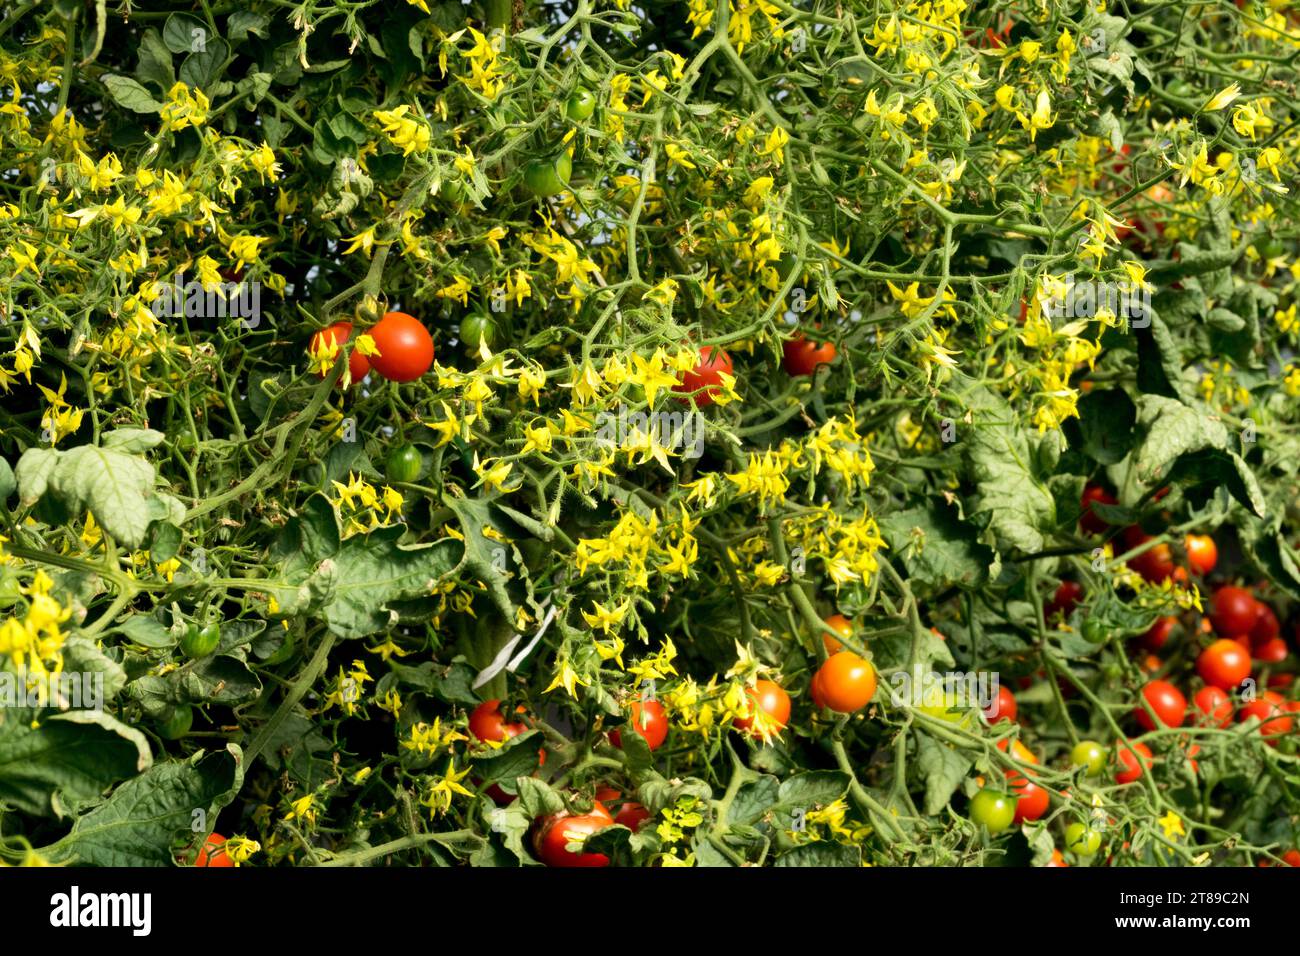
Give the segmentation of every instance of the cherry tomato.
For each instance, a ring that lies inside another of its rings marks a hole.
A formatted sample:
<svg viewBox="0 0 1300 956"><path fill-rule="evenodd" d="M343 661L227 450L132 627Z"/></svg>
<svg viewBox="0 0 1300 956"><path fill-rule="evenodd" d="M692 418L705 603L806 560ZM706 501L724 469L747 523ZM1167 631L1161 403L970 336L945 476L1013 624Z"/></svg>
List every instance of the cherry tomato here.
<svg viewBox="0 0 1300 956"><path fill-rule="evenodd" d="M567 189L572 170L571 158L566 151L551 159L539 159L526 164L524 171L524 182L528 189L537 197L547 197L559 194Z"/></svg>
<svg viewBox="0 0 1300 956"><path fill-rule="evenodd" d="M1214 569L1217 563L1217 547L1213 538L1208 535L1196 535L1190 534L1185 536L1184 545L1187 552L1189 565L1193 570L1202 575L1207 575Z"/></svg>
<svg viewBox="0 0 1300 956"><path fill-rule="evenodd" d="M1278 637L1256 645L1252 654L1254 658L1265 663L1279 663L1285 660L1289 653L1286 643L1282 638Z"/></svg>
<svg viewBox="0 0 1300 956"><path fill-rule="evenodd" d="M382 376L390 381L407 382L418 379L428 371L434 360L434 346L428 331L423 324L410 315L400 312L388 312L367 333L373 338L379 354L370 356L371 367Z"/></svg>
<svg viewBox="0 0 1300 956"><path fill-rule="evenodd" d="M1025 745L1018 739L1012 739L1010 747L1010 754L1023 762L1028 763L1035 764L1039 763L1037 756ZM1006 753L1008 750L1007 740L1002 740L997 743L996 748Z"/></svg>
<svg viewBox="0 0 1300 956"><path fill-rule="evenodd" d="M201 625L195 622L189 624L180 642L180 647L185 654L192 659L200 659L208 656L215 652L220 642L220 621L212 621Z"/></svg>
<svg viewBox="0 0 1300 956"><path fill-rule="evenodd" d="M640 828L643 823L651 818L650 812L641 804L633 801L629 801L623 805L613 819L616 824L622 825L635 832Z"/></svg>
<svg viewBox="0 0 1300 956"><path fill-rule="evenodd" d="M1274 611L1264 602L1256 600L1257 615L1249 634L1251 643L1257 647L1268 643L1279 638L1280 634L1280 624Z"/></svg>
<svg viewBox="0 0 1300 956"><path fill-rule="evenodd" d="M985 788L977 792L970 802L970 816L975 823L985 826L991 834L999 833L1009 828L1014 822L1016 811L1016 802L1008 794Z"/></svg>
<svg viewBox="0 0 1300 956"><path fill-rule="evenodd" d="M1196 662L1197 672L1207 684L1226 690L1231 690L1239 685L1251 674L1251 662L1249 653L1237 640L1221 639L1216 641L1202 651Z"/></svg>
<svg viewBox="0 0 1300 956"><path fill-rule="evenodd" d="M662 703L656 700L634 701L631 705L631 715L629 723L645 740L650 750L655 750L664 743L669 729L666 711ZM613 730L610 735L613 745L621 748L621 735L619 730Z"/></svg>
<svg viewBox="0 0 1300 956"><path fill-rule="evenodd" d="M788 692L770 680L759 680L754 687L748 688L747 692L752 706L767 715L769 727L775 732L782 730L788 723L791 710L791 701ZM754 723L754 714L748 717L735 719L732 724L739 730L750 730Z"/></svg>
<svg viewBox="0 0 1300 956"><path fill-rule="evenodd" d="M1076 822L1069 825L1065 832L1065 838L1068 849L1079 856L1087 857L1095 855L1101 847L1101 836L1100 832L1081 823Z"/></svg>
<svg viewBox="0 0 1300 956"><path fill-rule="evenodd" d="M504 741L524 733L529 728L522 722L507 723L500 709L501 700L492 698L479 704L469 716L469 730L477 739L487 741ZM521 705L516 709L516 713L523 713L526 709Z"/></svg>
<svg viewBox="0 0 1300 956"><path fill-rule="evenodd" d="M323 349L337 347L341 350L343 345L352 338L353 324L343 321L333 324L315 333L312 337L309 349L312 354L317 354ZM354 348L349 355L349 377L351 385L360 382L370 371L371 365L367 357ZM320 374L323 379L328 373L328 369L323 369ZM340 379L339 384L341 388L344 380Z"/></svg>
<svg viewBox="0 0 1300 956"><path fill-rule="evenodd" d="M1158 619L1141 638L1143 645L1152 652L1161 650L1167 642L1173 630L1178 625L1178 618L1174 616L1165 616Z"/></svg>
<svg viewBox="0 0 1300 956"><path fill-rule="evenodd" d="M1016 800L1013 823L1018 825L1026 821L1036 821L1049 810L1050 798L1049 792L1014 770L1006 770L1005 774Z"/></svg>
<svg viewBox="0 0 1300 956"><path fill-rule="evenodd" d="M1125 741L1120 741L1116 746L1117 763L1123 765L1123 769L1117 769L1115 775L1116 782L1122 784L1132 783L1141 777L1145 769L1150 767L1153 757L1150 747L1143 743L1132 743Z"/></svg>
<svg viewBox="0 0 1300 956"><path fill-rule="evenodd" d="M1171 578L1178 580L1180 569L1175 565L1171 548L1165 542L1145 551L1128 561L1129 566L1148 582L1160 583ZM1124 533L1125 546L1131 550L1140 546L1151 540L1152 536L1145 533L1137 526L1130 526ZM1185 570L1181 576L1185 578Z"/></svg>
<svg viewBox="0 0 1300 956"><path fill-rule="evenodd" d="M1259 614L1256 598L1246 589L1230 585L1221 587L1213 595L1210 619L1216 633L1223 637L1228 638L1249 634L1255 625Z"/></svg>
<svg viewBox="0 0 1300 956"><path fill-rule="evenodd" d="M1108 505L1114 505L1118 504L1117 500L1100 485L1090 484L1085 486L1081 501L1081 515L1079 523L1081 531L1087 534L1103 534L1110 525L1095 512L1091 507L1095 503L1100 503Z"/></svg>
<svg viewBox="0 0 1300 956"><path fill-rule="evenodd" d="M998 723L1003 720L1015 721L1018 709L1014 694L1004 685L999 684L997 697L988 710L983 713L990 724Z"/></svg>
<svg viewBox="0 0 1300 956"><path fill-rule="evenodd" d="M575 89L569 97L566 103L566 114L571 121L578 122L585 121L593 115L596 105L596 98L591 91L584 89Z"/></svg>
<svg viewBox="0 0 1300 956"><path fill-rule="evenodd" d="M1107 753L1104 747L1096 741L1084 740L1076 744L1071 751L1071 765L1086 767L1086 776L1095 776L1101 773L1107 762Z"/></svg>
<svg viewBox="0 0 1300 956"><path fill-rule="evenodd" d="M1044 865L1047 868L1061 868L1068 867L1068 864L1065 860L1063 855L1060 850L1054 848L1049 862Z"/></svg>
<svg viewBox="0 0 1300 956"><path fill-rule="evenodd" d="M721 374L732 374L733 366L731 358L724 350L704 345L699 351L701 358L693 370L684 373L681 382L674 387L674 391L686 395L693 393L694 400L700 408L713 403L715 394L723 390Z"/></svg>
<svg viewBox="0 0 1300 956"><path fill-rule="evenodd" d="M819 710L826 706L825 699L825 694L820 682L820 670L813 677L810 683L810 695L815 707Z"/></svg>
<svg viewBox="0 0 1300 956"><path fill-rule="evenodd" d="M587 837L613 824L614 819L602 803L596 802L587 814L571 815L564 811L550 816L541 821L534 840L534 847L541 861L550 867L578 868L604 867L609 865L609 858L603 854L569 850L569 844L582 844Z"/></svg>
<svg viewBox="0 0 1300 956"><path fill-rule="evenodd" d="M1259 732L1266 737L1276 737L1290 732L1293 727L1293 720L1284 706L1285 702L1281 695L1271 690L1264 692L1260 698L1242 705L1238 713L1238 720L1243 723L1253 718L1260 720Z"/></svg>
<svg viewBox="0 0 1300 956"><path fill-rule="evenodd" d="M1282 854L1283 861L1290 867L1300 867L1300 849L1291 849Z"/></svg>
<svg viewBox="0 0 1300 956"><path fill-rule="evenodd" d="M825 619L825 623L832 628L842 636L851 638L853 634L853 625L845 616L839 614L835 614ZM823 632L823 641L828 654L834 654L844 649L844 645L838 640L830 635Z"/></svg>
<svg viewBox="0 0 1300 956"><path fill-rule="evenodd" d="M1049 620L1055 617L1058 613L1063 617L1068 617L1073 610L1078 604L1084 593L1083 587L1078 582L1070 581L1063 581L1056 590L1052 599L1044 609L1044 617Z"/></svg>
<svg viewBox="0 0 1300 956"><path fill-rule="evenodd" d="M1193 698L1193 706L1197 712L1195 722L1199 725L1225 727L1231 723L1234 708L1231 699L1223 689L1215 686L1206 686L1197 691Z"/></svg>
<svg viewBox="0 0 1300 956"><path fill-rule="evenodd" d="M791 376L805 376L813 374L818 366L830 364L837 355L835 344L828 342L819 343L808 340L801 333L783 342L783 368Z"/></svg>
<svg viewBox="0 0 1300 956"><path fill-rule="evenodd" d="M1185 696L1170 682L1162 680L1154 680L1147 683L1142 690L1141 695L1164 727L1179 727L1184 722L1187 704ZM1149 731L1156 729L1155 724L1144 706L1139 705L1135 712L1138 723L1145 729Z"/></svg>
<svg viewBox="0 0 1300 956"><path fill-rule="evenodd" d="M213 833L208 836L204 846L200 849L193 865L197 867L234 867L234 862L222 848L226 841L225 837L217 833Z"/></svg>
<svg viewBox="0 0 1300 956"><path fill-rule="evenodd" d="M182 738L190 731L193 721L193 712L191 707L185 703L174 707L170 715L160 723L158 730L159 735L166 739L173 740Z"/></svg>
<svg viewBox="0 0 1300 956"><path fill-rule="evenodd" d="M414 482L418 477L422 469L423 459L418 449L413 444L405 443L390 450L386 459L385 472L388 479L393 482L406 483Z"/></svg>
<svg viewBox="0 0 1300 956"><path fill-rule="evenodd" d="M459 332L459 338L467 351L476 354L480 351L480 345L485 342L490 350L495 343L496 335L496 326L492 319L484 313L474 313L461 320Z"/></svg>
<svg viewBox="0 0 1300 956"><path fill-rule="evenodd" d="M849 651L840 651L827 659L819 668L820 685L827 708L842 713L854 712L866 706L874 695L877 681L874 669L870 662Z"/></svg>

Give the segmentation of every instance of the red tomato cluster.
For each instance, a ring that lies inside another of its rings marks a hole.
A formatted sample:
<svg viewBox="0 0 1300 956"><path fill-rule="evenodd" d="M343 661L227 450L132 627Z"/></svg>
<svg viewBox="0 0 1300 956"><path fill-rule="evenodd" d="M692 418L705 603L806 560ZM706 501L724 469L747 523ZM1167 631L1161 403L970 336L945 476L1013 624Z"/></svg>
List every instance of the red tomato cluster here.
<svg viewBox="0 0 1300 956"><path fill-rule="evenodd" d="M378 353L367 357L354 348L349 355L349 378L351 383L357 383L366 376L371 369L390 381L405 382L416 380L426 373L432 365L434 357L433 341L427 329L414 317L402 312L388 312L366 332L374 341ZM315 354L325 347L341 346L353 338L353 324L348 322L337 322L314 334L311 341L310 351Z"/></svg>

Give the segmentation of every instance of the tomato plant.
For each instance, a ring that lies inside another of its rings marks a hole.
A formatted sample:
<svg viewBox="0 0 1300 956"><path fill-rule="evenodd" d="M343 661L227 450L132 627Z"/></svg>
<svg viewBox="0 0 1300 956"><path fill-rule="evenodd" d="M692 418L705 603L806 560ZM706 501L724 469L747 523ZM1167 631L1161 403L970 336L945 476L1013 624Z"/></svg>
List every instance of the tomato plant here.
<svg viewBox="0 0 1300 956"><path fill-rule="evenodd" d="M226 857L240 866L522 867L583 861L644 867L1051 865L1053 848L1073 865L1252 866L1296 845L1300 505L1287 463L1300 459L1300 235L1296 30L1283 4L1145 5L1137 12L1078 3L904 3L349 2L57 3L9 3L0 22L0 142L7 158L0 219L0 696L0 749L0 864L172 866L197 854L193 825L220 821Z"/></svg>

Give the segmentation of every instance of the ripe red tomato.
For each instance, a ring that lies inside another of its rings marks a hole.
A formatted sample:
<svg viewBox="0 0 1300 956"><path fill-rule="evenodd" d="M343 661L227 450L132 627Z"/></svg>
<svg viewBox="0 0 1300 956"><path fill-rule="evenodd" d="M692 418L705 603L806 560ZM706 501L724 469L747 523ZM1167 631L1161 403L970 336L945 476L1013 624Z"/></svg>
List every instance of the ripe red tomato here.
<svg viewBox="0 0 1300 956"><path fill-rule="evenodd" d="M714 395L722 390L722 373L732 374L733 364L730 357L724 350L710 346L704 346L699 349L701 359L694 369L683 374L681 381L673 390L686 396L693 393L697 406L704 407L714 402Z"/></svg>
<svg viewBox="0 0 1300 956"><path fill-rule="evenodd" d="M194 867L234 867L234 861L221 849L226 841L225 837L217 833L212 833L207 839L204 846L199 851L194 863ZM208 853L210 847L212 852Z"/></svg>
<svg viewBox="0 0 1300 956"><path fill-rule="evenodd" d="M312 337L309 348L310 352L314 354L325 348L336 346L340 348L351 339L353 330L352 323L342 321L333 324L315 333ZM371 369L369 359L354 348L348 358L350 382L354 384L361 381ZM321 370L321 378L326 377L328 370ZM338 383L342 386L342 378Z"/></svg>
<svg viewBox="0 0 1300 956"><path fill-rule="evenodd" d="M644 822L650 819L651 815L647 809L639 803L631 801L624 804L614 818L614 823L622 825L635 832L639 829Z"/></svg>
<svg viewBox="0 0 1300 956"><path fill-rule="evenodd" d="M1223 637L1235 637L1249 634L1255 625L1259 615L1256 599L1247 589L1234 586L1222 586L1214 593L1210 615L1210 619L1217 634Z"/></svg>
<svg viewBox="0 0 1300 956"><path fill-rule="evenodd" d="M1226 639L1219 639L1201 652L1196 663L1197 672L1207 684L1226 690L1231 690L1239 685L1250 675L1251 665L1249 652L1237 641Z"/></svg>
<svg viewBox="0 0 1300 956"><path fill-rule="evenodd" d="M1045 618L1052 619L1059 613L1063 617L1067 617L1078 604L1084 593L1082 585L1074 581L1063 581L1058 587L1052 599L1044 609Z"/></svg>
<svg viewBox="0 0 1300 956"><path fill-rule="evenodd" d="M1160 583L1171 578L1182 581L1186 576L1185 570L1177 567L1174 562L1171 548L1165 542L1145 551L1128 561L1128 565L1148 582ZM1125 546L1130 550L1140 546L1151 540L1152 536L1145 533L1137 526L1130 526L1124 533Z"/></svg>
<svg viewBox="0 0 1300 956"><path fill-rule="evenodd" d="M1158 619L1141 638L1143 645L1152 652L1159 651L1167 642L1173 630L1178 625L1178 618L1174 616L1166 616Z"/></svg>
<svg viewBox="0 0 1300 956"><path fill-rule="evenodd" d="M469 730L478 739L488 741L503 741L524 733L528 728L521 722L507 723L500 709L501 700L491 699L480 703L471 714L469 720ZM521 704L515 711L522 714L525 709Z"/></svg>
<svg viewBox="0 0 1300 956"><path fill-rule="evenodd" d="M590 835L613 824L614 819L602 803L596 802L587 814L571 815L564 811L545 818L540 822L534 838L534 848L542 862L551 867L576 868L604 867L609 865L609 857L599 853L573 852L568 849L569 843L582 843Z"/></svg>
<svg viewBox="0 0 1300 956"><path fill-rule="evenodd" d="M865 707L874 695L877 681L874 669L870 662L849 651L841 651L828 658L819 669L820 686L827 708L842 713L850 713Z"/></svg>
<svg viewBox="0 0 1300 956"><path fill-rule="evenodd" d="M1127 741L1119 741L1116 748L1117 762L1123 765L1123 769L1117 768L1115 776L1117 783L1126 784L1133 782L1141 777L1145 769L1150 767L1153 760L1152 751L1145 743L1131 743Z"/></svg>
<svg viewBox="0 0 1300 956"><path fill-rule="evenodd" d="M1196 535L1190 534L1185 536L1184 545L1187 552L1189 565L1193 570L1202 575L1207 575L1213 570L1217 563L1217 547L1213 538L1208 535Z"/></svg>
<svg viewBox="0 0 1300 956"><path fill-rule="evenodd" d="M1280 694L1270 690L1263 693L1260 698L1242 705L1238 713L1238 720L1243 723L1254 717L1261 721L1259 732L1269 738L1275 737L1288 733L1292 730L1294 723L1285 706L1285 701Z"/></svg>
<svg viewBox="0 0 1300 956"><path fill-rule="evenodd" d="M1081 531L1087 534L1103 534L1109 526L1107 522L1094 512L1092 508L1093 503L1100 503L1113 506L1119 502L1099 484L1087 484L1081 497L1081 515L1079 523Z"/></svg>
<svg viewBox="0 0 1300 956"><path fill-rule="evenodd" d="M664 743L668 733L668 721L666 711L662 704L656 700L634 701L631 706L631 715L629 723L645 740L650 750L655 750ZM621 748L621 735L619 730L613 730L610 735L613 745Z"/></svg>
<svg viewBox="0 0 1300 956"><path fill-rule="evenodd" d="M999 684L997 697L988 710L983 713L990 724L998 723L1003 720L1015 721L1018 709L1016 700L1013 693L1004 685Z"/></svg>
<svg viewBox="0 0 1300 956"><path fill-rule="evenodd" d="M1161 723L1168 728L1181 726L1185 718L1187 701L1185 697L1173 684L1163 680L1154 680L1147 683L1142 690L1142 695ZM1156 729L1155 724L1144 706L1139 705L1135 712L1138 723L1145 729L1149 731Z"/></svg>
<svg viewBox="0 0 1300 956"><path fill-rule="evenodd" d="M770 717L769 724L776 730L783 729L788 722L791 710L791 701L788 692L770 680L759 680L754 687L746 689L752 705ZM735 719L733 723L737 729L748 730L753 727L754 715L748 717Z"/></svg>
<svg viewBox="0 0 1300 956"><path fill-rule="evenodd" d="M810 684L810 695L815 707L819 710L826 707L825 694L820 682L820 670L814 674Z"/></svg>
<svg viewBox="0 0 1300 956"><path fill-rule="evenodd" d="M1291 849L1281 855L1284 862L1291 867L1300 867L1300 849Z"/></svg>
<svg viewBox="0 0 1300 956"><path fill-rule="evenodd" d="M1014 770L1006 770L1005 775L1011 787L1012 793L1017 797L1013 824L1018 825L1024 822L1037 820L1049 810L1050 798L1049 792Z"/></svg>
<svg viewBox="0 0 1300 956"><path fill-rule="evenodd" d="M429 370L434 360L434 346L428 330L414 317L402 312L387 312L368 333L374 340L379 353L370 357L371 367L389 381L408 382L419 378Z"/></svg>
<svg viewBox="0 0 1300 956"><path fill-rule="evenodd" d="M825 623L844 637L853 637L853 624L844 616L838 613L825 618ZM823 641L828 654L834 654L844 649L844 645L829 634L823 633Z"/></svg>
<svg viewBox="0 0 1300 956"><path fill-rule="evenodd" d="M1257 615L1249 633L1250 640L1253 645L1259 647L1280 637L1280 624L1276 615L1272 609L1262 601L1256 600Z"/></svg>
<svg viewBox="0 0 1300 956"><path fill-rule="evenodd" d="M831 363L837 355L835 344L828 342L817 343L806 339L801 332L783 343L783 367L790 376L810 376L818 366Z"/></svg>
<svg viewBox="0 0 1300 956"><path fill-rule="evenodd" d="M1199 725L1225 727L1230 725L1234 708L1231 699L1223 689L1215 686L1202 687L1194 696L1193 705L1197 712L1195 722Z"/></svg>
<svg viewBox="0 0 1300 956"><path fill-rule="evenodd" d="M1282 638L1278 637L1254 646L1252 657L1265 663L1279 663L1286 659L1289 653L1286 643Z"/></svg>

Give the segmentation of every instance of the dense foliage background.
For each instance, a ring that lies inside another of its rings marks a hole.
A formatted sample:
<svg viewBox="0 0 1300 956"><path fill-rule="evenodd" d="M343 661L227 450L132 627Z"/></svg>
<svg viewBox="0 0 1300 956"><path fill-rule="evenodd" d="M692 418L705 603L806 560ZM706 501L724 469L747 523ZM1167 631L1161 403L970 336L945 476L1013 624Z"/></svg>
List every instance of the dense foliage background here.
<svg viewBox="0 0 1300 956"><path fill-rule="evenodd" d="M1142 729L1133 712L1153 676L1196 693L1200 649L1224 637L1204 615L1216 586L1243 583L1276 615L1227 711L1277 693L1270 716L1292 711L1297 565L1296 132L1300 15L1283 2L749 2L330 0L174 3L59 0L0 4L0 391L0 666L24 692L0 708L0 861L185 865L214 828L239 864L535 865L539 817L636 800L651 819L622 816L582 849L634 865L1246 865L1276 861L1300 842L1300 771L1292 717ZM412 314L432 333L437 364L410 382L346 370L375 343L360 336L390 309ZM1017 696L1017 719L991 722L966 702L890 696L899 675L992 674ZM844 714L814 706L809 688L832 635L872 662L879 684L871 705ZM1026 780L1051 799L1010 829L971 800ZM627 723L633 700L663 704L669 732L655 749ZM793 700L787 722L753 716L756 681L777 683ZM57 674L102 677L100 704L46 692ZM467 717L487 699L519 723L485 741ZM1115 781L1122 738L1151 748L1138 780ZM1218 562L1188 564L1188 534L1213 535ZM1099 742L1099 773L1071 764L1078 743ZM807 375L798 358L820 341L835 358ZM691 379L705 346L731 363ZM420 453L413 473L390 459L407 443ZM340 320L356 331L323 340L312 333ZM1105 492L1083 516L1085 485Z"/></svg>

